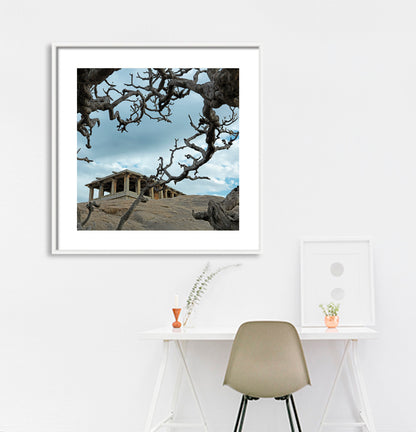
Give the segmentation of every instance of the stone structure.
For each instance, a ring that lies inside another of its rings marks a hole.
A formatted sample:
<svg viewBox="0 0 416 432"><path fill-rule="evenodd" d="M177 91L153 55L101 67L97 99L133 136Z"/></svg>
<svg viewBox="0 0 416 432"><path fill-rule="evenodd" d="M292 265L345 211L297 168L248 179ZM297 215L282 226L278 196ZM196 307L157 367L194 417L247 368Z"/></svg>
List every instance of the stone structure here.
<svg viewBox="0 0 416 432"><path fill-rule="evenodd" d="M89 201L94 201L98 202L104 200L119 198L130 198L135 199L138 197L148 178L145 175L126 169L119 172L114 172L106 177L98 178L94 181L86 185L89 189ZM160 190L156 187L150 189L144 196L153 199L173 198L179 195L185 195L182 193L166 185ZM96 188L98 191L98 197L93 195Z"/></svg>

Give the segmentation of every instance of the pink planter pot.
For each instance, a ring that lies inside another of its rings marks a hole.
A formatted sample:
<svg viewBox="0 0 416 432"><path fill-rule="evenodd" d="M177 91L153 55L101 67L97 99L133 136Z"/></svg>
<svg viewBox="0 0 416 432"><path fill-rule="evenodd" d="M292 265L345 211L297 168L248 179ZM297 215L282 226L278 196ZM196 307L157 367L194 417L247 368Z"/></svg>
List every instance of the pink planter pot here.
<svg viewBox="0 0 416 432"><path fill-rule="evenodd" d="M335 328L338 326L339 322L339 316L325 316L325 325L329 328Z"/></svg>

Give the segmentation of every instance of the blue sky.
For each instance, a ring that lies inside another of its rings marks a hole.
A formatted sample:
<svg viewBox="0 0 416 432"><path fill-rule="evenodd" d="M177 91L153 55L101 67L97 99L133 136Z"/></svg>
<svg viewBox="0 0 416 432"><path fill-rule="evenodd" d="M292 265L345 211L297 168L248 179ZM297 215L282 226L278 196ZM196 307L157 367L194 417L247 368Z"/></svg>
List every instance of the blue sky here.
<svg viewBox="0 0 416 432"><path fill-rule="evenodd" d="M77 133L77 149L81 148L78 156L82 157L86 156L95 162L89 163L77 161L77 196L78 202L84 202L88 200L88 189L85 185L98 177L102 177L126 168L147 175L153 174L157 166L159 155L167 159L170 154L169 150L174 144L175 138L179 139L179 144L183 143L183 139L192 135L194 131L189 124L189 114L197 125L203 101L199 95L191 93L191 95L181 100L176 101L173 107L172 123L158 122L145 117L140 125L129 125L127 133L121 133L116 129L117 122L109 120L108 113L92 113L91 117L99 117L102 126L93 128L91 140L92 149L85 148L85 138ZM210 177L210 180L200 180L196 181L184 180L173 187L187 194L210 195L217 195L224 196L239 184L239 144L237 140L230 149L218 152L214 155L213 159L199 170L199 175ZM108 81L120 88L123 83L130 82L130 73L140 71L140 69L123 69L116 72L109 77ZM125 103L118 106L121 115L125 117L129 114L129 104ZM230 111L227 107L222 107L216 111L221 115L229 115ZM184 153L177 152L176 161L185 162ZM233 130L238 130L238 120L233 126ZM203 143L202 139L199 144Z"/></svg>

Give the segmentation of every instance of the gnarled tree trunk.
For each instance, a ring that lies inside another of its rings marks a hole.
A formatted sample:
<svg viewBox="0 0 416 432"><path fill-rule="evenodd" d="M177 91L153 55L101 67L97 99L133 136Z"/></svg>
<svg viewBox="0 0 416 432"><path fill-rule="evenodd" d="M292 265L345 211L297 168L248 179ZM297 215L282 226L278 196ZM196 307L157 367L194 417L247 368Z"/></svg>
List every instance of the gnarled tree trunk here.
<svg viewBox="0 0 416 432"><path fill-rule="evenodd" d="M228 194L224 200L218 203L211 200L208 203L208 209L204 212L192 212L193 218L208 221L215 230L239 230L239 187L237 186Z"/></svg>

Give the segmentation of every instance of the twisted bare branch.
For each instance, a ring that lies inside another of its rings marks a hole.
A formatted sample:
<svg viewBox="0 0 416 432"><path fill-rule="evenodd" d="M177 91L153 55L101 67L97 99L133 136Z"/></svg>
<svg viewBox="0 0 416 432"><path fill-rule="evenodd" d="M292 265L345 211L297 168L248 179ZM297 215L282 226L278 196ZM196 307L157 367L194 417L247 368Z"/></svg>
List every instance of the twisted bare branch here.
<svg viewBox="0 0 416 432"><path fill-rule="evenodd" d="M100 125L99 119L89 117L92 113L106 110L109 114L109 120L117 120L117 129L121 132L127 132L127 126L133 123L140 124L144 115L156 121L170 122L170 117L172 113L171 107L176 100L181 99L189 95L191 91L200 94L204 101L203 115L207 118L211 115L209 108L218 108L223 105L234 107L239 107L239 69L195 69L191 78L184 78L186 74L190 73L192 69L149 69L142 74L137 73L135 77L130 73L130 82L125 83L123 89L117 89L115 84L110 83L108 79L112 73L119 69L78 69L78 84L77 109L81 119L77 123L77 129L86 139L86 147L91 149L91 136L94 127ZM123 119L116 107L123 102L130 103L131 114ZM202 83L198 83L200 75L205 73L209 77L209 81ZM119 97L115 99L110 95L116 93ZM102 95L98 95L101 87Z"/></svg>
<svg viewBox="0 0 416 432"><path fill-rule="evenodd" d="M97 204L95 201L91 201L86 204L86 208L88 209L88 214L84 221L81 221L81 214L79 209L77 209L77 228L78 230L82 230L89 220L94 209L95 208L99 208L101 204Z"/></svg>

